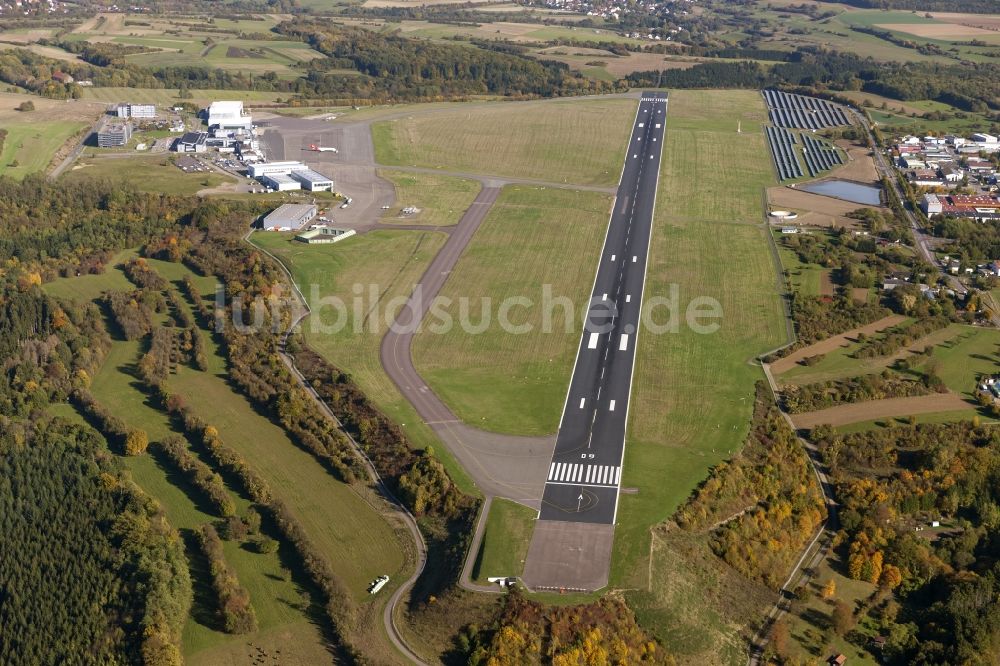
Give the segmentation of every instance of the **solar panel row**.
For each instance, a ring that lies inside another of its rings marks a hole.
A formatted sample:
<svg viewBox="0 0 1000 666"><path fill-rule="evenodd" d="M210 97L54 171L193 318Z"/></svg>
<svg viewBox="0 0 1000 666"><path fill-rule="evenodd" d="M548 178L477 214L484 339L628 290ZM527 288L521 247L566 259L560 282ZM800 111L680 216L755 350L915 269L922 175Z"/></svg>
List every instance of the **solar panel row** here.
<svg viewBox="0 0 1000 666"><path fill-rule="evenodd" d="M803 174L801 164L793 147L795 140L794 135L786 129L767 126L765 128L768 143L781 181L802 177Z"/></svg>
<svg viewBox="0 0 1000 666"><path fill-rule="evenodd" d="M764 96L769 108L769 112L772 124L778 127L806 129L820 129L850 124L848 119L842 107L825 100L768 89L763 91Z"/></svg>
<svg viewBox="0 0 1000 666"><path fill-rule="evenodd" d="M810 177L814 177L820 172L829 170L843 163L841 154L832 146L803 133L802 137L803 145L803 154Z"/></svg>

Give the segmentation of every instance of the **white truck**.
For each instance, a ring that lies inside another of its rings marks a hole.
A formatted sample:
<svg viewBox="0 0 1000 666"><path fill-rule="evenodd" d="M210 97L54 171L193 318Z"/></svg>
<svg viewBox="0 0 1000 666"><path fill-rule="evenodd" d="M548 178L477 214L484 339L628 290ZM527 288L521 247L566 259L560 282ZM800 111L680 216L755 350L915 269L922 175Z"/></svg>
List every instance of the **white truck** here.
<svg viewBox="0 0 1000 666"><path fill-rule="evenodd" d="M375 579L369 586L368 590L369 594L373 595L378 593L389 581L389 575L382 575Z"/></svg>

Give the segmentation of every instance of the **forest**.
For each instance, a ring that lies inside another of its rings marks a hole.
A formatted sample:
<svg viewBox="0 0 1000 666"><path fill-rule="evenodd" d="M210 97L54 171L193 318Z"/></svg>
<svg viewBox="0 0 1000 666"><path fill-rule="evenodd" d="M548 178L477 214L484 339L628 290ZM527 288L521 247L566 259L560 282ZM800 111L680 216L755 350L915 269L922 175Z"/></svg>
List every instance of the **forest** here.
<svg viewBox="0 0 1000 666"><path fill-rule="evenodd" d="M919 424L841 435L821 426L810 433L830 470L840 508L840 528L834 541L847 563L847 575L879 586L854 614L872 619L887 638L884 656L889 664L982 663L982 656L992 654L1000 636L1000 618L994 610L1000 598L997 546L1000 530L1000 431L979 425L978 419L950 424ZM943 528L931 530L932 521L940 522Z"/></svg>
<svg viewBox="0 0 1000 666"><path fill-rule="evenodd" d="M164 665L182 663L177 646L191 601L191 585L180 539L151 501L128 480L108 453L101 437L93 429L59 420L40 419L0 428L0 521L4 536L0 544L0 624L3 628L0 662L37 665L78 662L84 653L95 663Z"/></svg>
<svg viewBox="0 0 1000 666"><path fill-rule="evenodd" d="M791 428L779 412L766 385L761 382L757 386L751 430L741 450L731 459L716 466L706 480L677 512L673 520L688 533L711 530L710 548L712 552L744 577L761 582L774 590L780 587L802 549L825 520L826 512L819 486L807 458Z"/></svg>

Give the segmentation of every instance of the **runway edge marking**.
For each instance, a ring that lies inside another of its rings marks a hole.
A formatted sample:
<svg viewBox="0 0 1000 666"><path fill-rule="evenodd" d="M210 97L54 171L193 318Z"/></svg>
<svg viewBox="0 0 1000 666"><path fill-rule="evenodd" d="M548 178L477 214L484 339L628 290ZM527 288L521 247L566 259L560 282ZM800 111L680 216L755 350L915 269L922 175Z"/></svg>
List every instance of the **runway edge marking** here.
<svg viewBox="0 0 1000 666"><path fill-rule="evenodd" d="M649 271L649 260L653 239L653 231L655 224L655 211L658 199L658 191L660 171L662 164L662 156L665 141L659 144L660 156L654 190L653 206L651 210L649 232L642 284L639 295L640 324L641 320L642 304ZM635 333L635 339L633 343L633 360L630 374L629 389L626 407L625 423L621 453L618 465L620 476L623 471L625 452L629 427L629 416L632 402L631 397L636 362L639 354L639 332L641 325L637 325ZM616 484L615 503L612 520L612 525L617 525L617 515L620 499L620 478ZM667 113L664 113L663 128L664 139L667 131ZM664 109L668 109L668 97L663 97Z"/></svg>
<svg viewBox="0 0 1000 666"><path fill-rule="evenodd" d="M581 331L580 339L577 346L577 351L574 359L573 368L568 386L567 386L563 409L561 413L559 425L557 431L561 430L573 384L576 366L577 366L584 338L587 332L585 324ZM610 212L604 241L601 250L600 257L603 257L611 230L611 226L613 219L615 206L618 201L618 194L628 161L627 159L629 142L627 142L625 157L616 189ZM590 300L593 296L601 266L600 258L596 263L592 285L588 298L588 311L589 313ZM635 116L632 127L635 128L642 105L641 98L636 109ZM633 134L630 130L630 139ZM556 450L553 447L553 456Z"/></svg>

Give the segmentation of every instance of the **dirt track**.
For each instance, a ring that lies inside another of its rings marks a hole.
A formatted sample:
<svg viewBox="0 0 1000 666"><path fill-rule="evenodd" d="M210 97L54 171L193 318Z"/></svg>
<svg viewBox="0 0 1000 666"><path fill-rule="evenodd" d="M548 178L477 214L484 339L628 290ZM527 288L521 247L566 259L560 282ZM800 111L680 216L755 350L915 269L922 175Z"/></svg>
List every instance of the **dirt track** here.
<svg viewBox="0 0 1000 666"><path fill-rule="evenodd" d="M905 318L900 315L891 315L866 326L854 329L802 348L782 358L770 365L771 371L776 375L786 372L796 365L801 359L819 354L826 354L846 345L860 333L871 335L902 322Z"/></svg>
<svg viewBox="0 0 1000 666"><path fill-rule="evenodd" d="M847 404L816 411L790 415L796 427L800 429L809 429L822 424L836 426L882 418L905 417L918 414L969 409L972 405L958 394L950 393L903 398L895 398Z"/></svg>

